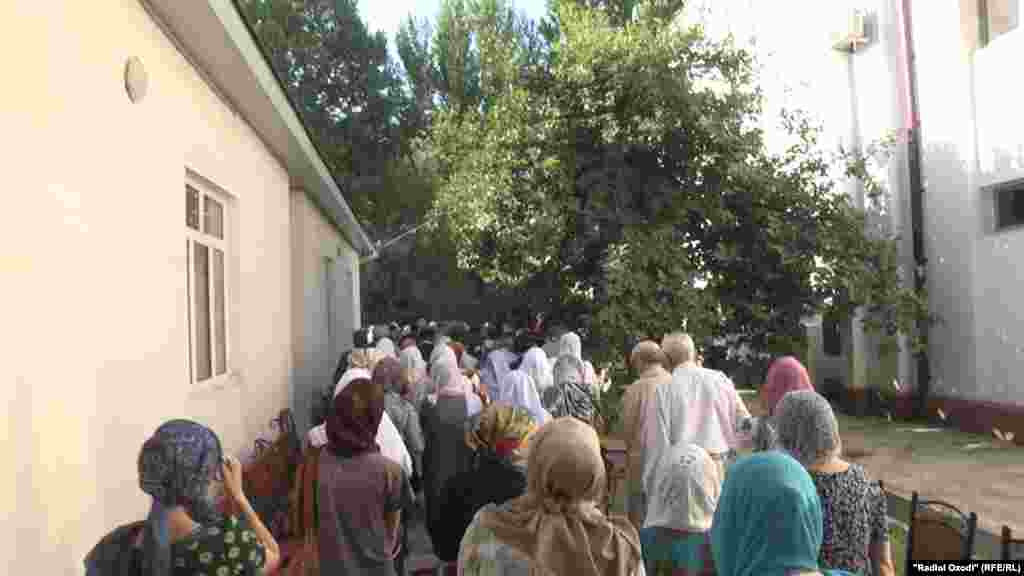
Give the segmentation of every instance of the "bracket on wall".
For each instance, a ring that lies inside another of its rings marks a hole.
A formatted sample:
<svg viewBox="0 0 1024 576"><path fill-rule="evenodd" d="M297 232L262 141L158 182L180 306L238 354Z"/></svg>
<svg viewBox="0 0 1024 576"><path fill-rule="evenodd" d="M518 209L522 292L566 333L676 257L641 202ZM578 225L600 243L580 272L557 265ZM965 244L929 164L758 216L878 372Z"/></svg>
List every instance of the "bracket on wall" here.
<svg viewBox="0 0 1024 576"><path fill-rule="evenodd" d="M874 11L853 10L849 15L832 34L832 49L843 53L854 54L871 44L877 24L877 15Z"/></svg>

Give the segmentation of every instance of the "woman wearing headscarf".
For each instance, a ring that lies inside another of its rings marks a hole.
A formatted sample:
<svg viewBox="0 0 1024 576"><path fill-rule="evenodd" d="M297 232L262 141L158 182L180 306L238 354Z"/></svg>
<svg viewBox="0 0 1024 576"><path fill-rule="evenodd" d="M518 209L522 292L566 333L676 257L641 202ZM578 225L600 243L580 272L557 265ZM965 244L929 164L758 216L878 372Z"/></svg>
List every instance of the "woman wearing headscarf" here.
<svg viewBox="0 0 1024 576"><path fill-rule="evenodd" d="M409 477L413 474L413 464L411 456L403 441L400 433L386 412L382 416L377 432L376 441L381 449L382 455L398 463ZM370 370L363 368L350 368L342 376L335 388L332 399L336 397L353 379L372 379L372 374ZM325 423L311 429L308 434L308 440L313 447L322 447L328 444L328 436Z"/></svg>
<svg viewBox="0 0 1024 576"><path fill-rule="evenodd" d="M499 504L523 494L526 489L526 464L525 453L527 438L538 426L525 408L503 404L491 404L475 420L474 425L466 434L465 442L474 453L472 468L451 478L446 484L440 503L442 518L432 535L435 554L443 561L453 563L457 560L461 539L477 511L487 504Z"/></svg>
<svg viewBox="0 0 1024 576"><path fill-rule="evenodd" d="M428 533L437 534L436 524L440 519L440 501L441 493L447 481L458 474L470 469L472 461L472 452L465 444L465 432L470 418L482 410L482 405L470 388L468 380L460 373L453 358L442 360L431 366L431 377L438 390L434 400L425 402L421 411L421 424L424 435L425 449L423 460L423 489L426 507Z"/></svg>
<svg viewBox="0 0 1024 576"><path fill-rule="evenodd" d="M819 498L811 478L801 465L788 455L775 450L746 457L734 464L725 480L712 525L712 551L716 571L719 576L745 576L760 575L771 576L840 574L844 572L822 570L817 562L822 540L823 515Z"/></svg>
<svg viewBox="0 0 1024 576"><path fill-rule="evenodd" d="M439 363L442 361L451 361L458 367L458 358L454 349L445 342L439 341L432 351L429 359L428 370L432 371L434 365Z"/></svg>
<svg viewBox="0 0 1024 576"><path fill-rule="evenodd" d="M320 456L318 473L319 531L318 536L320 569L323 574L358 574L397 576L395 561L399 553L401 512L411 508L414 500L408 476L398 464L383 455L376 441L377 432L385 411L385 395L382 385L373 381L363 370L353 375L351 370L348 378L343 378L326 425L328 439L327 448Z"/></svg>
<svg viewBox="0 0 1024 576"><path fill-rule="evenodd" d="M519 361L510 365L511 370L504 377L491 395L491 400L525 408L538 424L543 424L551 419L551 415L544 407L537 390L537 386L531 375L524 369L525 353ZM527 345L525 340L521 342L521 348Z"/></svg>
<svg viewBox="0 0 1024 576"><path fill-rule="evenodd" d="M657 343L652 341L643 341L634 346L628 361L639 378L624 392L622 405L623 431L626 444L628 463L627 490L627 508L629 517L639 529L642 526L647 507L643 484L645 438L644 431L654 398L657 387L671 383L672 376L664 367L667 363L666 356Z"/></svg>
<svg viewBox="0 0 1024 576"><path fill-rule="evenodd" d="M426 396L431 386L431 382L427 374L427 365L417 347L412 346L403 349L400 354L399 359L402 370L403 388L403 396L419 411Z"/></svg>
<svg viewBox="0 0 1024 576"><path fill-rule="evenodd" d="M542 349L534 345L526 351L521 362L520 369L530 376L537 388L538 395L542 397L554 384L553 372L552 367Z"/></svg>
<svg viewBox="0 0 1024 576"><path fill-rule="evenodd" d="M384 337L378 341L375 347L376 350L386 357L397 358L397 351L394 343L389 337Z"/></svg>
<svg viewBox="0 0 1024 576"><path fill-rule="evenodd" d="M390 357L386 357L377 363L372 373L372 381L380 385L385 392L385 410L400 434L403 442L412 459L413 465L412 478L419 478L422 472L422 455L424 448L424 441L419 419L419 415L413 404L402 396L403 388L401 366L398 360Z"/></svg>
<svg viewBox="0 0 1024 576"><path fill-rule="evenodd" d="M219 439L213 431L198 423L186 420L173 420L164 424L144 443L138 459L139 484L142 490L153 499L146 521L122 526L103 539L88 555L85 562L87 575L192 576L198 574L233 574L256 575L269 574L276 569L280 555L277 543L255 512L242 490L242 467L236 459L224 457ZM243 513L244 519L221 515L219 497L224 490Z"/></svg>
<svg viewBox="0 0 1024 576"><path fill-rule="evenodd" d="M640 533L640 538L648 576L685 576L696 575L713 576L715 572L711 551L710 529L721 491L722 480L719 468L703 448L691 444L673 446L659 462L654 472L650 502L650 512Z"/></svg>
<svg viewBox="0 0 1024 576"><path fill-rule="evenodd" d="M821 566L867 575L890 576L894 574L887 525L887 501L879 486L861 466L841 459L841 440L834 412L826 399L812 390L799 390L785 395L775 407L775 418L779 446L801 463L809 472L821 501L824 512L824 534L819 559Z"/></svg>
<svg viewBox="0 0 1024 576"><path fill-rule="evenodd" d="M559 357L569 356L578 359L584 366L584 382L596 393L601 392L598 389L598 379L593 366L590 362L583 359L582 354L582 342L578 334L574 332L568 332L561 337L559 341Z"/></svg>
<svg viewBox="0 0 1024 576"><path fill-rule="evenodd" d="M445 344L442 348L448 350L440 354L437 360L431 364L431 393L427 397L428 403L436 403L442 397L465 398L468 416L472 417L480 412L483 408L482 399L475 389L473 380L465 375L458 367L453 351Z"/></svg>
<svg viewBox="0 0 1024 576"><path fill-rule="evenodd" d="M608 518L599 510L598 501L604 498L606 487L605 468L596 431L590 426L574 418L559 418L543 426L530 437L527 471L527 493L502 505L487 505L478 512L463 537L458 560L459 573L468 576L491 574L577 574L581 576L636 576L645 574L637 531L626 518Z"/></svg>
<svg viewBox="0 0 1024 576"><path fill-rule="evenodd" d="M511 338L504 337L497 344L498 348L486 354L480 376L482 384L494 401L499 401L502 396L500 387L505 377L522 358L513 351L515 344Z"/></svg>
<svg viewBox="0 0 1024 576"><path fill-rule="evenodd" d="M777 438L773 415L778 402L789 392L800 390L814 390L813 384L805 367L795 357L787 356L775 359L769 367L765 382L759 391L759 399L763 407L767 412L767 417L745 419L740 422L741 432L750 438L749 443L756 452L776 448Z"/></svg>
<svg viewBox="0 0 1024 576"><path fill-rule="evenodd" d="M548 389L544 397L544 406L554 418L572 416L593 425L594 411L595 413L592 390L585 382L585 365L573 356L561 356L556 360L553 370L554 385Z"/></svg>

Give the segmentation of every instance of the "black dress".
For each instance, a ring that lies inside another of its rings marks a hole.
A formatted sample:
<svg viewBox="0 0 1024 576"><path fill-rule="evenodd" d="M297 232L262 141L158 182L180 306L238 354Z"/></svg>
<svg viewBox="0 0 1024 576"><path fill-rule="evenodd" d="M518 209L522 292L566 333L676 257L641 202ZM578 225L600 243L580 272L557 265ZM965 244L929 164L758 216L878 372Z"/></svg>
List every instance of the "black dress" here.
<svg viewBox="0 0 1024 576"><path fill-rule="evenodd" d="M431 538L434 545L434 554L444 562L453 562L457 560L462 537L478 510L489 503L500 504L517 497L525 493L527 484L525 468L497 458L480 455L473 470L458 474L447 482L440 501L441 517L435 524Z"/></svg>
<svg viewBox="0 0 1024 576"><path fill-rule="evenodd" d="M443 491L448 481L459 474L472 469L473 451L466 445L465 434L470 421L466 399L462 397L441 397L433 404L425 400L421 413L421 428L423 433L425 449L422 460L423 489L425 500L427 532L433 537L435 526L441 517L441 499Z"/></svg>

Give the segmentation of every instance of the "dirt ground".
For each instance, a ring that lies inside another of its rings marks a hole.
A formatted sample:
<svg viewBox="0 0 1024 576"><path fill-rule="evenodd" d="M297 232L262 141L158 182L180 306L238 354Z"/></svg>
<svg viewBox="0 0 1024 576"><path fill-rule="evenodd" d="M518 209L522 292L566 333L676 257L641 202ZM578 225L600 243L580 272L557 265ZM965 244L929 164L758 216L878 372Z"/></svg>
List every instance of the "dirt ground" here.
<svg viewBox="0 0 1024 576"><path fill-rule="evenodd" d="M916 489L923 498L947 501L968 512L977 512L979 519L979 528L998 535L1003 525L1009 525L1014 532L1024 533L1024 447L1004 445L993 438L919 423L893 422L879 418L858 418L839 416L845 458L863 465L874 477L883 481L887 491L908 499ZM744 396L752 413L763 413L753 396Z"/></svg>

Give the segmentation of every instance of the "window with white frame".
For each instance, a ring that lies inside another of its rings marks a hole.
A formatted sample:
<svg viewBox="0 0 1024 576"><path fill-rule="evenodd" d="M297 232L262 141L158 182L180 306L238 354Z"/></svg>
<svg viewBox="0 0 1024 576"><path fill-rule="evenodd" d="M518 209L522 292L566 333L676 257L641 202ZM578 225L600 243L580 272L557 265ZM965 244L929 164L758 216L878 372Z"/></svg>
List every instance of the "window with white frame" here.
<svg viewBox="0 0 1024 576"><path fill-rule="evenodd" d="M186 184L186 238L189 340L189 374L191 383L199 383L225 374L229 371L228 316L226 308L228 300L228 246L226 240L226 198L202 186L192 182Z"/></svg>

